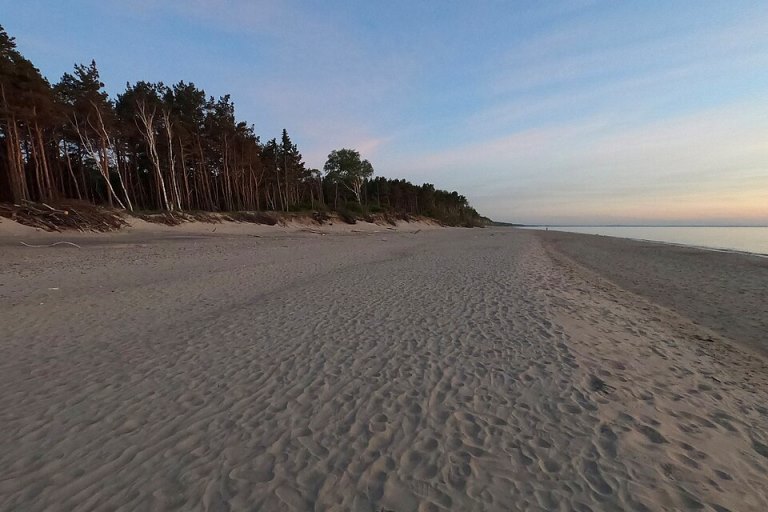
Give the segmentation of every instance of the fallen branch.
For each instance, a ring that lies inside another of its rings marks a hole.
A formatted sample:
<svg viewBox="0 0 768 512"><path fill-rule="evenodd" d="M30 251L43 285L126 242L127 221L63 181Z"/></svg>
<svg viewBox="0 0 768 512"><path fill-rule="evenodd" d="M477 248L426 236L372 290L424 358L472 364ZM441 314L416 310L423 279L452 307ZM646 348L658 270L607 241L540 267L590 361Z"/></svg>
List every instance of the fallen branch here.
<svg viewBox="0 0 768 512"><path fill-rule="evenodd" d="M68 201L52 206L45 203L36 203L29 201L22 201L22 204L0 204L0 216L5 217L24 225L49 231L76 230L81 231L95 231L100 232L118 230L127 224L119 213L80 201Z"/></svg>
<svg viewBox="0 0 768 512"><path fill-rule="evenodd" d="M32 248L42 248L51 247L59 245L66 245L73 246L77 248L83 248L75 243L65 241L53 242L55 243L45 245L45 244L41 245L29 244L22 241L21 245Z"/></svg>

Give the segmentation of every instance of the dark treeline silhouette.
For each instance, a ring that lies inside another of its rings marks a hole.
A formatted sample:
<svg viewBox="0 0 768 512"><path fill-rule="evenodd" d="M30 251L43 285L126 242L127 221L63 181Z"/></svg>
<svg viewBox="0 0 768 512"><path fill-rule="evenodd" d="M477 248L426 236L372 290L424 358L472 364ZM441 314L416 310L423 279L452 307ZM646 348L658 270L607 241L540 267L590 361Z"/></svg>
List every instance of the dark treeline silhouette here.
<svg viewBox="0 0 768 512"><path fill-rule="evenodd" d="M296 145L284 129L280 138L262 142L252 126L237 120L230 96L211 97L193 84L182 81L169 87L161 83L136 82L112 100L104 90L96 64L78 65L53 85L19 52L14 41L0 25L0 201L19 203L26 201L49 202L65 199L76 199L129 210L195 211L287 211L332 209L360 213L388 212L430 216L449 224L474 225L481 219L462 194L435 189L431 184L417 186L407 181L373 177L373 167L354 150L342 149L331 152L323 172L306 167Z"/></svg>

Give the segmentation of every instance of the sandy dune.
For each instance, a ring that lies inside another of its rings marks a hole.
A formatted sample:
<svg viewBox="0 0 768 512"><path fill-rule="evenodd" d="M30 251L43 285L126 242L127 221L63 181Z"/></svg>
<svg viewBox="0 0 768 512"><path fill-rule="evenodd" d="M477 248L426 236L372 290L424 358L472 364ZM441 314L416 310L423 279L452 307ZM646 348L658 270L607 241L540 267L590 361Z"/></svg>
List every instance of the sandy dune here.
<svg viewBox="0 0 768 512"><path fill-rule="evenodd" d="M622 289L557 253L534 233L505 229L441 229L413 234L396 232L324 236L296 232L264 237L106 238L81 243L82 248L0 246L0 432L0 510L393 510L707 510L768 510L768 368L760 357L677 314Z"/></svg>

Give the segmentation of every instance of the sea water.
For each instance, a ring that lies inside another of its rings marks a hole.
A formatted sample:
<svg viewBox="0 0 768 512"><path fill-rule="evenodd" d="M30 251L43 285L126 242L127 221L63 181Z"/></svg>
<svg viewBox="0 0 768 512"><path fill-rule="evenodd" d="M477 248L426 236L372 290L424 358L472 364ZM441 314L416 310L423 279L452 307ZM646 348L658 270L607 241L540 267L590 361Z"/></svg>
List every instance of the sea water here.
<svg viewBox="0 0 768 512"><path fill-rule="evenodd" d="M744 252L768 255L768 227L668 227L612 226L547 226L548 230L600 235L640 240L655 241L713 249ZM546 229L543 227L531 228L536 229Z"/></svg>

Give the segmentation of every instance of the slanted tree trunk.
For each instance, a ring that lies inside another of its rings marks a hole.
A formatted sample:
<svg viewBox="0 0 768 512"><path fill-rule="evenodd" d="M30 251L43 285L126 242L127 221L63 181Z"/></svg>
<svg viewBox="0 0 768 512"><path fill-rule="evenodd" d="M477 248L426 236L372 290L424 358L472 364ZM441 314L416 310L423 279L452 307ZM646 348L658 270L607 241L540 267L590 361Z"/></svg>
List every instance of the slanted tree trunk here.
<svg viewBox="0 0 768 512"><path fill-rule="evenodd" d="M173 211L173 206L169 201L164 179L161 170L155 134L155 122L156 110L148 108L144 99L137 101L137 116L143 127L139 126L139 130L146 140L149 152L150 159L152 163L159 189L159 198L161 207L168 211Z"/></svg>
<svg viewBox="0 0 768 512"><path fill-rule="evenodd" d="M17 121L14 115L9 113L4 121L6 128L5 138L8 167L8 174L12 200L17 203L29 198L28 188L25 175L17 126ZM0 83L0 98L2 99L3 111L10 112L10 107L7 100L4 86Z"/></svg>
<svg viewBox="0 0 768 512"><path fill-rule="evenodd" d="M361 202L361 198L362 180L357 178L353 178L349 184L346 182L343 183L346 188L354 194L356 200L357 200L358 204L362 204Z"/></svg>
<svg viewBox="0 0 768 512"><path fill-rule="evenodd" d="M181 137L179 137L180 162L181 164L183 181L185 192L185 198L184 203L188 209L190 208L191 198L191 193L189 185L185 153L184 152L184 148Z"/></svg>
<svg viewBox="0 0 768 512"><path fill-rule="evenodd" d="M6 141L6 146L9 168L9 176L10 180L12 197L14 202L19 202L29 199L29 192L23 160L18 132L17 123L15 117L11 116L6 121L7 132L5 137Z"/></svg>
<svg viewBox="0 0 768 512"><path fill-rule="evenodd" d="M96 127L100 134L101 142L104 154L105 178L106 179L111 193L124 210L125 207L116 194L109 179L109 167L108 154L109 148L114 148L115 146L108 133L100 110L95 103L91 103L96 113L98 123ZM133 206L127 189L125 185L118 160L117 163L117 173L119 182L126 202L130 211L133 211Z"/></svg>
<svg viewBox="0 0 768 512"><path fill-rule="evenodd" d="M48 198L55 198L57 195L57 188L51 172L47 153L45 149L45 143L43 134L38 122L35 121L34 126L35 140L37 143L37 149L36 153L39 154L39 160L41 167L41 172L45 188L45 196Z"/></svg>
<svg viewBox="0 0 768 512"><path fill-rule="evenodd" d="M175 165L175 161L173 149L173 135L172 131L173 129L170 117L170 111L167 109L163 109L162 113L164 126L168 144L168 153L169 171L172 189L172 195L174 195L176 200L176 207L180 210L182 210L181 199L176 176Z"/></svg>
<svg viewBox="0 0 768 512"><path fill-rule="evenodd" d="M106 142L100 137L101 147L97 148L78 121L76 116L72 115L71 122L80 140L83 147L89 152L96 162L100 173L106 184L108 193L108 202L111 207L113 197L122 209L126 208L115 192L109 178L109 166Z"/></svg>

